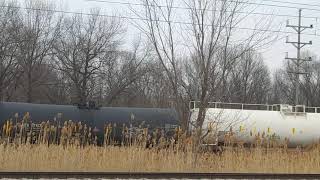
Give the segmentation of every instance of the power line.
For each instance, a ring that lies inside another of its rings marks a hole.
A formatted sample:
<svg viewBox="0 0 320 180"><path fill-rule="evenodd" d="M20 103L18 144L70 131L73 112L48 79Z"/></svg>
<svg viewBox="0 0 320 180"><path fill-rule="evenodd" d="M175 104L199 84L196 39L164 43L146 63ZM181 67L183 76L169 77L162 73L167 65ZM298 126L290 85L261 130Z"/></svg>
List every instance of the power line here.
<svg viewBox="0 0 320 180"><path fill-rule="evenodd" d="M122 16L110 15L100 14L86 13L69 11L57 10L48 9L32 8L27 7L9 6L1 5L0 7L8 7L20 9L31 10L38 11L53 12L67 14L85 15L92 16L96 16L112 18L128 19L133 20L149 21L149 19L146 19L138 17L132 17ZM295 34L294 32L277 30L265 29L254 28L240 27L231 27L231 28L243 30L247 30L264 32L279 33L291 34ZM167 23L169 22L174 24L193 25L195 24L190 22L177 21L157 20L151 20L155 22L160 22ZM305 33L304 35L316 36L320 36L320 35L314 34L309 34ZM207 26L213 26L211 25L204 25Z"/></svg>
<svg viewBox="0 0 320 180"><path fill-rule="evenodd" d="M277 3L292 4L296 5L309 6L316 7L320 7L320 5L319 4L315 4L303 3L292 2L286 1L272 0L264 0L262 1L273 2ZM301 17L303 17L302 15Z"/></svg>
<svg viewBox="0 0 320 180"><path fill-rule="evenodd" d="M138 6L148 6L148 5L140 3L121 2L117 1L101 0L86 0L84 1L91 2L97 2L102 3L117 4L121 5ZM264 13L254 12L246 12L238 11L233 13L240 14L252 14L257 15L270 16L287 17L291 17L295 18L299 17L297 15L281 14ZM187 7L177 6L173 6L170 8L177 9L185 10L189 10L192 8ZM301 16L304 18L316 19L318 17L306 16ZM164 8L168 7L167 6L163 5L157 5L157 7ZM221 11L219 10L207 9L207 11ZM228 11L226 12L230 12L232 11ZM200 10L198 9L197 9L195 10Z"/></svg>
<svg viewBox="0 0 320 180"><path fill-rule="evenodd" d="M263 3L247 2L240 2L232 0L232 1L229 2L234 2L239 3L251 5L267 6L272 7L284 8L293 9L300 9L302 8L291 6L281 5L269 4ZM310 8L303 8L301 9L313 11L319 11L320 13L320 9ZM222 1L224 0L219 0Z"/></svg>

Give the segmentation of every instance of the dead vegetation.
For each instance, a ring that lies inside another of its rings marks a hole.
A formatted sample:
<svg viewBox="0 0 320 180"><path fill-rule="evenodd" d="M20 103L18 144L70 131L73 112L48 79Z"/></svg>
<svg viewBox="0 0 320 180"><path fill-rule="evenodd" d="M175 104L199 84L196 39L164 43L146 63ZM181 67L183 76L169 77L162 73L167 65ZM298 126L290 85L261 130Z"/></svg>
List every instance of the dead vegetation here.
<svg viewBox="0 0 320 180"><path fill-rule="evenodd" d="M248 172L271 173L317 173L320 167L319 146L308 151L293 150L289 150L281 148L272 149L254 148L250 149L238 148L226 149L220 156L210 152L200 153L197 163L193 163L194 152L188 151L177 151L173 149L162 150L152 149L147 149L136 147L116 147L110 146L105 148L92 146L81 148L72 146L65 149L60 146L30 145L15 146L11 145L5 146L1 144L0 151L0 171L99 171L109 172L107 171L126 172Z"/></svg>

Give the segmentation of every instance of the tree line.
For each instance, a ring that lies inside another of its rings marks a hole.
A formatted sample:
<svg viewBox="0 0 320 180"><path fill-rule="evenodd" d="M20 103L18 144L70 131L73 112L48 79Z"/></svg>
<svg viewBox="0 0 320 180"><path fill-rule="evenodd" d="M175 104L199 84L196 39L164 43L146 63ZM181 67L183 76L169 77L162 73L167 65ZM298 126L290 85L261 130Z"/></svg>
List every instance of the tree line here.
<svg viewBox="0 0 320 180"><path fill-rule="evenodd" d="M200 100L199 127L203 123L206 103L212 101L259 104L271 103L293 103L294 95L294 77L286 72L293 65L288 65L278 70L272 76L258 50L264 43L268 43L272 36L264 32L257 31L247 35L241 42L232 41L238 23L244 19L236 13L244 8L240 1L208 1L185 0L188 10L186 16L191 22L186 34L179 33L177 25L172 22L174 5L171 0L165 2L166 8L162 7L153 0L140 0L145 5L142 11L132 10L140 17L146 19L142 24L136 23L141 31L141 37L132 42L130 47L125 48L124 43L128 43L124 38L127 31L124 22L119 18L102 16L98 9L91 10L91 15L77 14L65 14L53 11L55 4L43 1L26 1L26 9L17 8L19 4L7 1L0 2L0 100L5 101L13 101L35 103L72 104L82 104L92 100L103 106L150 107L175 107L181 119L187 119L189 101L194 100ZM303 75L300 85L301 101L310 106L320 106L320 99L317 95L320 90L320 80L319 61L315 61L303 67L311 74Z"/></svg>

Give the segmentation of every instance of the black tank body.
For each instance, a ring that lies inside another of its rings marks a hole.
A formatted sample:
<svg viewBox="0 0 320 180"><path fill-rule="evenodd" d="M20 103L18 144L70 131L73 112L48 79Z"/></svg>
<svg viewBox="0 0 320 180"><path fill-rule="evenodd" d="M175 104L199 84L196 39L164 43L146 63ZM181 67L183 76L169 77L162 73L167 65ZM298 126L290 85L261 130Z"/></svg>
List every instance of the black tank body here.
<svg viewBox="0 0 320 180"><path fill-rule="evenodd" d="M53 121L54 117L57 117L57 120L64 122L64 121L71 120L75 122L81 121L91 126L102 130L105 123L116 123L118 127L124 124L128 125L131 123L135 126L137 126L144 121L145 125L149 125L150 128L163 128L169 125L178 125L179 123L177 114L174 109L156 108L138 108L116 107L102 107L97 109L93 109L79 108L77 106L67 105L60 105L38 104L25 103L7 102L0 102L0 124L3 124L5 120L10 119L15 120L15 115L17 112L20 120L26 112L29 112L31 117L32 122L37 123L48 120ZM61 113L61 118L58 118L58 113Z"/></svg>

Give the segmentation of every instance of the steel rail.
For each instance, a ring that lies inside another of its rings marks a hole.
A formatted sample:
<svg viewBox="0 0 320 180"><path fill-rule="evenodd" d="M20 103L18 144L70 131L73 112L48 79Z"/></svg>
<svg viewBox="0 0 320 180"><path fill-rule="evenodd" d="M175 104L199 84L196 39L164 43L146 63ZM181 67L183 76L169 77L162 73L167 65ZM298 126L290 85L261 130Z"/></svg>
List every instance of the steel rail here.
<svg viewBox="0 0 320 180"><path fill-rule="evenodd" d="M121 179L139 179L143 178L150 179L167 179L171 178L180 179L197 179L201 178L212 179L227 179L225 178L232 179L320 179L320 174L276 174L254 173L154 173L132 172L0 172L0 178L15 178L13 179L22 178L30 179L51 178L65 179L72 178L82 179L87 178L97 179L99 178L116 179L120 178Z"/></svg>

